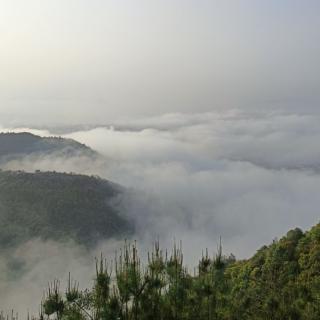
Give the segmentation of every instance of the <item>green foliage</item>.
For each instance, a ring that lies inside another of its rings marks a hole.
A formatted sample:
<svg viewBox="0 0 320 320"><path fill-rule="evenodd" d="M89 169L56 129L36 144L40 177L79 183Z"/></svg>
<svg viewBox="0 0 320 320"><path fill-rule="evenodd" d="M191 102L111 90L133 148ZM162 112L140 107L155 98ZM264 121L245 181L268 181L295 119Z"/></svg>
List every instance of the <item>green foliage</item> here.
<svg viewBox="0 0 320 320"><path fill-rule="evenodd" d="M80 175L50 172L44 172L28 173L22 172L0 171L0 250L16 246L33 238L52 239L60 241L70 238L86 246L91 246L101 239L106 239L112 237L120 237L133 231L129 222L120 216L118 211L113 204L115 199L123 192L119 186L102 179Z"/></svg>
<svg viewBox="0 0 320 320"><path fill-rule="evenodd" d="M43 308L44 314L50 316L54 314L56 314L58 319L61 319L62 314L64 313L65 305L64 301L63 300L59 291L59 282L55 280L54 282L50 284L48 289L47 296L43 304Z"/></svg>
<svg viewBox="0 0 320 320"><path fill-rule="evenodd" d="M263 246L250 260L236 261L233 255L227 257L223 255L220 243L216 257L209 257L207 250L200 260L197 270L191 275L183 263L183 256L181 248L175 245L171 254L163 254L157 242L149 255L146 266L141 264L136 245L125 244L115 262L115 273L112 272L112 267L101 257L96 264L96 275L94 287L90 290L79 292L78 287L69 283L67 293L63 299L55 284L42 305L46 314L56 315L56 319L107 320L235 320L279 320L320 319L320 224L304 234L300 229L290 230L286 236L268 246Z"/></svg>
<svg viewBox="0 0 320 320"><path fill-rule="evenodd" d="M11 133L0 133L0 161L4 162L8 160L17 159L21 159L21 156L30 155L37 156L49 155L54 153L58 155L71 156L83 155L93 157L97 156L97 153L85 145L71 139L67 139L59 137L41 137L27 132L15 133L9 132Z"/></svg>

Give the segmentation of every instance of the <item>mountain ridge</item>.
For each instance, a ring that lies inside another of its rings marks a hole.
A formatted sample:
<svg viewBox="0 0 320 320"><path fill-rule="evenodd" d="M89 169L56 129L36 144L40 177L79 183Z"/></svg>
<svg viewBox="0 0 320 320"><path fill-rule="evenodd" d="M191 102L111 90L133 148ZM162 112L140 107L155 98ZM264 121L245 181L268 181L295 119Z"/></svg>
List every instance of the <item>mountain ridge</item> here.
<svg viewBox="0 0 320 320"><path fill-rule="evenodd" d="M75 156L81 153L93 157L98 155L98 153L87 146L86 145L74 140L55 136L47 137L43 137L27 132L16 133L14 132L2 132L0 135L0 160L9 160L21 157L27 155L36 154L34 155L60 153L69 156Z"/></svg>

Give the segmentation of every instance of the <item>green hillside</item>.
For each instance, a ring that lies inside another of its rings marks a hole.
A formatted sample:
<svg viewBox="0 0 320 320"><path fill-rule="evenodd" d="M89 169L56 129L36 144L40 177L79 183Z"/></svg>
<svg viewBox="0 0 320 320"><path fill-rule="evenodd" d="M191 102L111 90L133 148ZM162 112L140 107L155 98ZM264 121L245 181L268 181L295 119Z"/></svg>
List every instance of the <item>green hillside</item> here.
<svg viewBox="0 0 320 320"><path fill-rule="evenodd" d="M121 237L133 230L128 221L121 217L118 211L113 205L117 196L121 195L122 191L120 187L110 182L94 177L70 174L50 172L44 172L28 173L22 172L0 171L0 249L15 246L29 239L36 238L62 240L71 238L82 244L89 246L95 244L98 240L113 237Z"/></svg>
<svg viewBox="0 0 320 320"><path fill-rule="evenodd" d="M49 154L56 153L71 156L75 156L80 154L85 154L89 156L93 156L97 153L85 145L71 139L66 139L59 137L42 137L31 134L31 133L24 132L22 133L0 133L0 160L10 160L10 159L33 154Z"/></svg>
<svg viewBox="0 0 320 320"><path fill-rule="evenodd" d="M320 223L304 234L300 229L295 229L288 232L287 235L278 241L274 241L270 246L266 246L262 248L250 259L246 261L238 262L226 269L226 278L230 279L231 287L230 296L232 303L233 312L238 314L238 319L320 319Z"/></svg>
<svg viewBox="0 0 320 320"><path fill-rule="evenodd" d="M157 243L149 254L147 263L142 265L135 245L131 246L126 245L116 260L115 269L102 259L97 262L95 281L92 289L79 292L77 283L69 281L61 291L59 282L51 283L42 305L42 318L49 316L59 319L81 319L86 320L99 319L112 320L121 319L146 320L297 320L301 319L310 320L320 319L320 224L304 234L300 229L291 230L282 239L262 248L250 259L242 261L236 261L233 256L225 257L220 246L216 256L211 258L206 254L203 255L196 270L189 272L183 263L183 252L175 246L170 255L161 251Z"/></svg>

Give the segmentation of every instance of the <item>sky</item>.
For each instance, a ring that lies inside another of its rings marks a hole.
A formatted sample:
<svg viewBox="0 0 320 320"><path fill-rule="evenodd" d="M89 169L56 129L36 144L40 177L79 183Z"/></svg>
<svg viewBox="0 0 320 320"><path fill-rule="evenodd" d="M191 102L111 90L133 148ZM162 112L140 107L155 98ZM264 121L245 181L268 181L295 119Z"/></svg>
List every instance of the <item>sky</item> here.
<svg viewBox="0 0 320 320"><path fill-rule="evenodd" d="M166 113L188 113L235 109L257 110L282 109L298 112L317 112L320 95L320 76L318 58L320 54L320 22L319 18L320 4L318 0L267 0L263 1L249 0L85 0L0 0L0 115L2 124L18 125L23 124L43 125L50 124L108 123L112 120L127 117L160 115Z"/></svg>

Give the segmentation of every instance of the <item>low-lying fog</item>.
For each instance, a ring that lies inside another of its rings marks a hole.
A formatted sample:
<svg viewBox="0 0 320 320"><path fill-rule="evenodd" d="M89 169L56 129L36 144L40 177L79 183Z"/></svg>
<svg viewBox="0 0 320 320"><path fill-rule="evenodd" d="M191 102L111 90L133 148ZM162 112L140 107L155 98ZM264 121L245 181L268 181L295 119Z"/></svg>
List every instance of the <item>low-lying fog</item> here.
<svg viewBox="0 0 320 320"><path fill-rule="evenodd" d="M159 238L162 246L170 248L174 240L182 240L186 261L191 266L201 254L202 249L207 248L213 253L221 235L225 253L235 253L237 258L248 258L260 247L281 236L293 227L308 228L318 222L320 202L320 151L319 147L320 135L319 117L314 115L285 113L243 113L236 110L223 114L208 113L202 114L169 114L157 117L118 122L110 125L75 131L69 130L63 137L74 139L101 153L102 157L92 162L86 157L66 159L45 156L37 159L31 156L8 163L4 169L51 170L98 175L129 188L128 196L123 199L123 212L133 218L137 226L136 238L143 253L151 246L153 241ZM94 273L94 256L101 251L110 257L123 243L112 241L101 243L95 252L87 253L72 243L66 246L51 242L31 241L12 254L27 260L25 274L17 280L6 275L6 267L0 263L0 281L4 289L0 294L1 307L10 308L17 305L19 312L31 308L41 299L43 289L48 281L58 277L65 280L69 271L84 285L89 285ZM45 136L57 134L57 130L50 129L44 130L29 128L0 128L3 131L28 131Z"/></svg>

